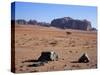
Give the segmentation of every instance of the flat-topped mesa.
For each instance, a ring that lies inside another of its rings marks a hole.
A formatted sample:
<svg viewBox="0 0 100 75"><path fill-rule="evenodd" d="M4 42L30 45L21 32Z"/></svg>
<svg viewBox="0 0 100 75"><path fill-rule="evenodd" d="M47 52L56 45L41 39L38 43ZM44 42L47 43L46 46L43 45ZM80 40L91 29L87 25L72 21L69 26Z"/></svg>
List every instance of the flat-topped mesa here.
<svg viewBox="0 0 100 75"><path fill-rule="evenodd" d="M63 18L58 18L51 21L51 26L58 27L56 28L68 29L66 28L70 29L74 29L85 30L90 30L92 28L91 24L92 23L87 20L81 20L73 19L69 17L65 17Z"/></svg>

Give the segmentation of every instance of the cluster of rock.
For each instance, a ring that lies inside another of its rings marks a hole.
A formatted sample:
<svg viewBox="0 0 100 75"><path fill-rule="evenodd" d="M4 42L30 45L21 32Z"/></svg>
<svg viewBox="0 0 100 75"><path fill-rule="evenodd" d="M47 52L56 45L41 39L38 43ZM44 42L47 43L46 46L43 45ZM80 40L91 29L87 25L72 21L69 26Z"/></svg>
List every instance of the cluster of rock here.
<svg viewBox="0 0 100 75"><path fill-rule="evenodd" d="M91 22L90 22L87 20L81 20L73 19L69 17L63 17L65 18L60 18L52 20L51 22L51 26L58 27L56 28L68 29L66 28L71 29L75 29L84 30L88 30L92 29Z"/></svg>
<svg viewBox="0 0 100 75"><path fill-rule="evenodd" d="M43 51L45 52L41 52L41 54L39 58L38 59L33 61L34 60L30 60L34 63L32 64L27 66L30 67L35 67L42 66L50 61L58 61L59 58L57 53L53 51ZM83 53L78 59L77 61L71 62L74 63L89 63L90 61L90 59L86 53ZM30 62L29 60L28 62Z"/></svg>

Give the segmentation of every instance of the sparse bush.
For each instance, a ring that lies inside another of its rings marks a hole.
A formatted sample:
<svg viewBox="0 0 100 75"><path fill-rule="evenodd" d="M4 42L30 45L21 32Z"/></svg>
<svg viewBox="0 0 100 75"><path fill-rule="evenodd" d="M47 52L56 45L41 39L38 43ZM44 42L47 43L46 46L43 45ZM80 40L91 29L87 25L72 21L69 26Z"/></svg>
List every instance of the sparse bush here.
<svg viewBox="0 0 100 75"><path fill-rule="evenodd" d="M49 44L53 46L55 46L57 43L57 41L53 40L55 41L51 41Z"/></svg>
<svg viewBox="0 0 100 75"><path fill-rule="evenodd" d="M66 34L68 34L69 35L73 33L69 32L66 32Z"/></svg>

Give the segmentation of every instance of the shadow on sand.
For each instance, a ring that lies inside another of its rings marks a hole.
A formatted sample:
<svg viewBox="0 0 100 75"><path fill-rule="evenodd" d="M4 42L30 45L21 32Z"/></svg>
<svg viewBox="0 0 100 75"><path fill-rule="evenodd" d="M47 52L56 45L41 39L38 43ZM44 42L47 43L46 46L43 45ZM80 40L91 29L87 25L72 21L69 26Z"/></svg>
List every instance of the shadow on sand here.
<svg viewBox="0 0 100 75"><path fill-rule="evenodd" d="M35 67L42 66L49 61L39 60L27 60L22 62L23 63L34 63L26 66L30 67Z"/></svg>
<svg viewBox="0 0 100 75"><path fill-rule="evenodd" d="M71 63L81 63L78 61L71 61Z"/></svg>

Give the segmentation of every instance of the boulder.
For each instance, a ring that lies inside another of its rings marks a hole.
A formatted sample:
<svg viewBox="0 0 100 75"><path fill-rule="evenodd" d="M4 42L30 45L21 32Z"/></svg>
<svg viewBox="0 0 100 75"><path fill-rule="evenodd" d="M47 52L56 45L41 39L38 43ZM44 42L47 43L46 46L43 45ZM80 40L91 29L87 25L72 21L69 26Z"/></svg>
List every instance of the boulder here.
<svg viewBox="0 0 100 75"><path fill-rule="evenodd" d="M79 63L88 63L90 60L87 54L85 53L83 54L82 54L80 58L78 60Z"/></svg>
<svg viewBox="0 0 100 75"><path fill-rule="evenodd" d="M51 52L47 51L49 52L42 52L41 55L38 60L39 61L45 62L46 61L53 61L58 60L58 55L54 52L53 51Z"/></svg>

